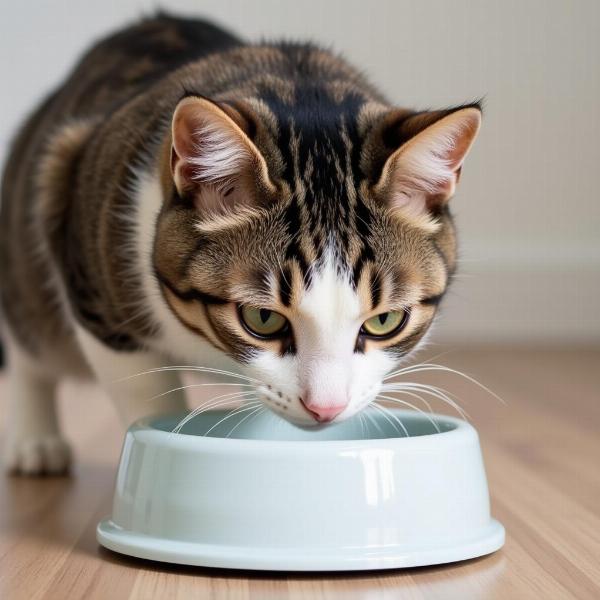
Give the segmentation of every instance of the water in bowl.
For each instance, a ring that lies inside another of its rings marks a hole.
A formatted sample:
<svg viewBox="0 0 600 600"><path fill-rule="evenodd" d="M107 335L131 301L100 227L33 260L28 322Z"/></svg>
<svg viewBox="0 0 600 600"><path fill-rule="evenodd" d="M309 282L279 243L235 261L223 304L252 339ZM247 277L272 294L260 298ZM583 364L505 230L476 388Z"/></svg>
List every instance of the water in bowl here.
<svg viewBox="0 0 600 600"><path fill-rule="evenodd" d="M221 438L256 440L291 441L327 441L383 439L424 436L442 433L455 429L456 425L453 421L436 415L431 417L421 413L412 414L403 412L401 418L397 415L397 411L387 414L373 408L367 408L360 413L340 423L310 428L300 428L279 417L267 409L257 414L249 416L248 412L232 413L231 409L227 410L212 410L201 413L186 423L180 430L180 434ZM153 428L163 431L173 431L185 414L173 417L158 419L150 424Z"/></svg>

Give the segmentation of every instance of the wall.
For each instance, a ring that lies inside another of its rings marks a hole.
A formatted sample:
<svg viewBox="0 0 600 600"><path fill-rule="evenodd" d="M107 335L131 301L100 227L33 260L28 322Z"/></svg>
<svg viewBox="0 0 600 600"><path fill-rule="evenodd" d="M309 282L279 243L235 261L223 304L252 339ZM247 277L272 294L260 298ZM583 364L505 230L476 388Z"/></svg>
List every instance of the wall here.
<svg viewBox="0 0 600 600"><path fill-rule="evenodd" d="M172 10L211 16L249 38L270 37L312 38L335 47L364 69L397 104L422 108L444 106L485 96L486 111L483 131L466 165L458 195L453 201L461 233L463 260L460 273L439 322L438 341L587 342L600 341L600 202L597 179L600 168L600 3L594 1L437 1L285 0L254 1L163 0L163 6ZM153 11L154 2L93 0L74 2L20 0L19 4L2 0L0 12L0 153L4 152L16 123L46 89L57 83L90 40L126 20Z"/></svg>

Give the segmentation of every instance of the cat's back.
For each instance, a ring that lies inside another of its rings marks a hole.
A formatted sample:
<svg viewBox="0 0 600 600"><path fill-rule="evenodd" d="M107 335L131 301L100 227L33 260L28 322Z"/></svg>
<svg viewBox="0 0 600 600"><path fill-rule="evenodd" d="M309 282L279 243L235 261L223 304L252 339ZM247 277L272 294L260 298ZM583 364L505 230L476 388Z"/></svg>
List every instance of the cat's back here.
<svg viewBox="0 0 600 600"><path fill-rule="evenodd" d="M71 113L109 112L183 65L214 53L242 45L242 41L223 29L205 20L178 18L160 14L119 31L95 44L83 57L61 90L61 95Z"/></svg>
<svg viewBox="0 0 600 600"><path fill-rule="evenodd" d="M92 125L105 122L121 107L137 96L142 95L158 82L185 64L199 60L209 55L243 45L242 41L223 29L204 20L178 18L160 13L116 32L92 45L60 86L41 103L25 122L15 137L2 173L0 224L0 295L4 319L8 321L15 336L27 349L36 350L42 340L55 340L70 335L70 329L61 309L61 303L53 283L51 257L45 252L40 238L38 193L39 185L36 175L45 168L43 162L52 155L68 165L83 140L76 140L85 123L92 132ZM49 148L60 131L65 132L63 145L51 152Z"/></svg>
<svg viewBox="0 0 600 600"><path fill-rule="evenodd" d="M243 44L241 40L212 23L203 20L178 18L160 13L153 17L145 19L118 31L98 41L84 54L66 79L39 107L30 117L17 134L13 144L10 163L5 169L14 180L16 164L20 163L26 146L30 148L38 139L42 142L57 126L67 120L85 119L91 116L106 117L127 101L149 88L159 80L185 64Z"/></svg>

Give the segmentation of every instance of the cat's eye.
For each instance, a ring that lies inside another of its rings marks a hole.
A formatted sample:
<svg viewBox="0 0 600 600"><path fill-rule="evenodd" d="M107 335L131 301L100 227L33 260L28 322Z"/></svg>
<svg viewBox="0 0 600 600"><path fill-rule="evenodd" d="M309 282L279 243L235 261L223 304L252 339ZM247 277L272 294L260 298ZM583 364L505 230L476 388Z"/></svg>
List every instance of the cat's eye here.
<svg viewBox="0 0 600 600"><path fill-rule="evenodd" d="M274 337L286 331L288 327L288 322L286 318L277 312L263 308L256 308L248 306L242 306L240 309L240 317L243 324L248 331L252 334L259 337Z"/></svg>
<svg viewBox="0 0 600 600"><path fill-rule="evenodd" d="M388 337L400 331L405 325L408 319L408 315L407 311L391 311L376 315L365 321L362 326L362 332L367 335L374 337Z"/></svg>

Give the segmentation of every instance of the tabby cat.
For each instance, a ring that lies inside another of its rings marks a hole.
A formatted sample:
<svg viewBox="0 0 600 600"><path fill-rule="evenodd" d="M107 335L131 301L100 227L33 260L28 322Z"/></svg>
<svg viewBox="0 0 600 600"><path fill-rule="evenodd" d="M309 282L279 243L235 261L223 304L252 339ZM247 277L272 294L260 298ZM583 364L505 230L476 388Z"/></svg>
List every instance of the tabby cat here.
<svg viewBox="0 0 600 600"><path fill-rule="evenodd" d="M448 205L481 122L478 103L422 113L394 107L353 67L337 56L308 43L248 44L207 22L158 15L111 35L90 49L63 85L45 100L17 135L4 171L0 228L1 300L10 389L5 461L10 471L28 474L64 472L69 462L69 448L59 432L53 398L57 382L64 376L93 376L109 392L125 422L147 413L185 410L181 391L157 397L157 392L180 387L175 369L129 378L165 365L197 365L244 374L265 406L300 427L338 422L358 413L377 396L383 377L417 346L431 325L456 264L455 232Z"/></svg>

